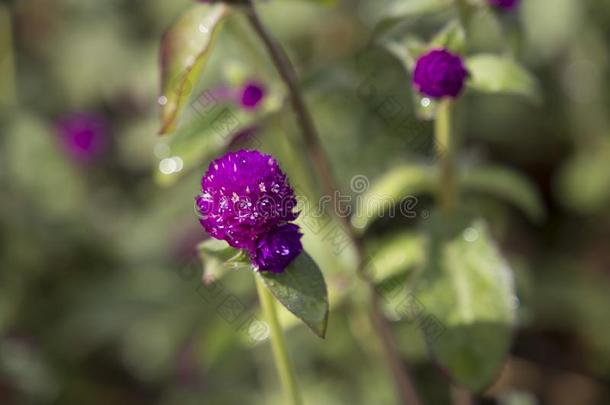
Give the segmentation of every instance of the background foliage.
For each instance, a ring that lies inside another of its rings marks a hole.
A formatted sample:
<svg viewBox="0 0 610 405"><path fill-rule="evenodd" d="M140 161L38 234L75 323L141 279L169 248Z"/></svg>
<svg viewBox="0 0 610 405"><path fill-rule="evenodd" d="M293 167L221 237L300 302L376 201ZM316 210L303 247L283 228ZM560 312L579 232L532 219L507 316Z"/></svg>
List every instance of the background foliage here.
<svg viewBox="0 0 610 405"><path fill-rule="evenodd" d="M222 294L212 299L201 288L201 268L194 248L205 236L193 213L193 199L206 163L226 147L257 146L276 155L301 195L317 196L317 188L306 174L310 170L282 88L257 39L240 18L229 19L219 35L198 90L237 85L252 78L264 83L269 93L257 112L234 111L242 128L256 127L255 137L244 144L203 119L164 140L158 137L158 50L162 33L192 4L186 0L23 0L2 4L12 17L12 28L2 19L1 34L0 213L0 393L1 403L182 404L282 403L267 344L258 344L220 305L228 297L238 299L246 314L259 314L249 271L225 271ZM474 16L470 52L516 56L540 83L516 87L512 96L467 92L458 107L462 144L461 163L465 168L486 165L487 171L469 174L468 207L488 220L489 228L473 226L482 235L492 234L515 274L517 318L508 355L492 360L503 363L498 380L477 399L482 403L523 404L604 404L610 401L609 279L610 205L609 41L610 4L602 0L557 0L552 3L524 0L518 13L502 15L489 9ZM416 196L415 218L382 219L366 224L371 261L379 279L409 280L424 259L419 225L432 226L431 201L425 180L434 170L419 172L411 167L432 157L432 126L411 90L407 55L396 54L396 41L417 51L418 39L429 41L448 18L443 1L350 1L324 2L281 0L260 3L261 16L287 49L299 72L306 97L344 193L355 196L351 179L365 175L371 186L397 188ZM323 271L329 287L331 312L325 341L319 340L285 312L288 345L308 404L393 404L391 380L377 360L379 351L366 320L359 317L366 293L353 274L353 252L324 241L321 233L306 234L305 245ZM61 146L54 126L59 116L72 111L93 111L108 120L108 146L99 158L87 164L73 160ZM448 403L448 389L441 369L430 361L420 328L394 314L393 329L426 403ZM513 68L482 58L470 62L489 70L478 87L510 86ZM168 175L159 164L173 156L181 156L182 169ZM540 205L525 184L514 173L522 173L542 195ZM488 190L491 183L498 198L482 197L476 188ZM447 28L448 43L460 45L459 35Z"/></svg>

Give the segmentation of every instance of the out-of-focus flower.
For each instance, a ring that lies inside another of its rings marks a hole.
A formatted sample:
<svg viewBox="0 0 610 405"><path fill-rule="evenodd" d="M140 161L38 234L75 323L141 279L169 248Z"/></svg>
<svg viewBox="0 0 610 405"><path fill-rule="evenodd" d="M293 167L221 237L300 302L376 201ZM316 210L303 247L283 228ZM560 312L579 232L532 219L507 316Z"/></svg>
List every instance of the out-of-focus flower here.
<svg viewBox="0 0 610 405"><path fill-rule="evenodd" d="M256 81L251 80L239 87L232 87L225 85L221 85L206 91L205 96L206 102L214 101L212 102L223 103L232 103L246 110L255 110L263 100L266 94L266 90L264 85Z"/></svg>
<svg viewBox="0 0 610 405"><path fill-rule="evenodd" d="M248 109L255 109L263 99L265 95L265 90L263 86L257 82L251 81L246 83L241 90L240 99L240 104L243 108Z"/></svg>
<svg viewBox="0 0 610 405"><path fill-rule="evenodd" d="M107 145L107 123L104 117L95 113L73 112L60 117L57 122L56 127L63 148L69 153L71 157L80 162L89 162L100 155L105 149Z"/></svg>
<svg viewBox="0 0 610 405"><path fill-rule="evenodd" d="M209 234L214 238L227 241L233 247L247 250L251 258L258 257L257 250L260 241L271 232L277 232L278 228L295 219L299 215L293 211L297 202L294 192L277 162L273 157L254 150L241 150L237 152L231 152L212 162L202 179L202 192L196 198L197 209L200 215L200 222ZM273 262L268 254L265 259L270 263L280 263L282 259L276 258ZM278 267L274 266L274 271L278 271ZM290 252L295 251L294 246ZM259 263L253 262L257 267Z"/></svg>
<svg viewBox="0 0 610 405"><path fill-rule="evenodd" d="M489 4L496 7L503 9L508 10L515 8L520 2L520 0L488 0Z"/></svg>
<svg viewBox="0 0 610 405"><path fill-rule="evenodd" d="M427 96L437 99L445 97L457 97L463 88L468 73L461 58L444 49L434 49L420 57L417 61L413 76L413 82L418 91Z"/></svg>
<svg viewBox="0 0 610 405"><path fill-rule="evenodd" d="M294 224L288 223L277 228L259 238L256 249L251 255L253 262L260 271L281 272L302 252L303 248L300 240L302 236L298 226Z"/></svg>

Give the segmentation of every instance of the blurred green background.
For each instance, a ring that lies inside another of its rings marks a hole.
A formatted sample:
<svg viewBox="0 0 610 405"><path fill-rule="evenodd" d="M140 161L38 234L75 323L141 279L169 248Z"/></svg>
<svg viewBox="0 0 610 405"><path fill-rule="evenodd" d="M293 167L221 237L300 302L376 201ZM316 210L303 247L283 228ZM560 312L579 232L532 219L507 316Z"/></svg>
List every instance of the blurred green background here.
<svg viewBox="0 0 610 405"><path fill-rule="evenodd" d="M158 133L159 45L162 34L191 3L187 0L3 0L0 22L0 347L0 404L284 404L267 343L257 342L200 293L201 267L193 249L205 236L193 212L193 198L199 191L199 180L212 155L186 164L176 182L159 173L168 151ZM526 175L540 189L547 213L545 220L534 224L509 205L484 198L471 203L493 223L492 229L516 273L519 318L509 356L496 384L475 400L483 404L609 404L610 388L610 2L604 0L524 0L518 12L499 16L491 10L476 17L472 50L515 53L540 81L544 102L535 106L516 96L465 94L458 108L463 162L500 162ZM407 134L432 136L432 124L415 119L410 78L396 59L375 41L378 33L368 20L371 1L339 1L329 6L306 1L272 0L259 4L263 19L286 47L299 72L307 99L344 193L350 193L350 179L359 174L373 180L400 163L429 159L431 144L410 142ZM391 378L375 358L379 349L356 309L363 304L363 292L346 257L318 253L331 293L331 313L327 339L322 342L300 324L286 329L288 345L307 404L394 404ZM215 47L201 87L230 86L252 77L263 82L268 90L265 116L245 117L257 123L256 145L273 152L298 186L304 187L305 158L287 149L301 141L287 105L282 104L283 88L261 55L259 42L240 22L230 22ZM425 403L442 404L450 402L446 380L426 354L422 336L411 322L392 322L404 360L409 363ZM58 118L74 112L94 114L106 124L104 147L89 161L76 160L63 145L57 127ZM228 273L223 280L226 296L236 297L248 314L259 314L251 275L243 271ZM371 228L371 245L382 244L385 235L414 230L417 221L382 219ZM402 28L428 40L445 16L425 15L402 21ZM395 108L390 114L383 106L390 98Z"/></svg>

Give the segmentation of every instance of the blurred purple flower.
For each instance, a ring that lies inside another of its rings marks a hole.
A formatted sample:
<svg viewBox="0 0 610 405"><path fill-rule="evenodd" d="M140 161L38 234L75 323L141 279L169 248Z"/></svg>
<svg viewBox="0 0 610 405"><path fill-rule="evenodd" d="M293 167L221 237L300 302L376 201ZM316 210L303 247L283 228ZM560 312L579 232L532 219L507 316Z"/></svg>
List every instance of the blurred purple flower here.
<svg viewBox="0 0 610 405"><path fill-rule="evenodd" d="M520 2L520 0L488 0L489 4L496 7L503 9L508 10L512 9L518 6Z"/></svg>
<svg viewBox="0 0 610 405"><path fill-rule="evenodd" d="M274 158L255 150L241 150L237 152L230 152L211 163L201 181L202 193L196 197L196 202L201 224L212 237L225 241L234 248L246 249L252 258L257 257L257 249L260 241L270 232L276 232L277 228L294 219L299 215L293 211L296 205L296 197L284 174ZM272 260L271 256L266 255L268 263L280 263L281 259ZM273 271L279 271L276 264ZM290 241L290 246L295 245ZM292 247L291 252L296 251ZM258 268L258 263L254 263Z"/></svg>
<svg viewBox="0 0 610 405"><path fill-rule="evenodd" d="M68 154L77 161L85 163L91 161L100 155L106 149L107 143L107 121L103 116L93 113L77 112L73 112L64 115L57 120L56 127L62 145Z"/></svg>
<svg viewBox="0 0 610 405"><path fill-rule="evenodd" d="M413 76L413 82L418 91L427 96L437 99L444 97L457 97L461 91L468 73L461 58L444 49L435 49L423 55L417 60Z"/></svg>
<svg viewBox="0 0 610 405"><path fill-rule="evenodd" d="M254 81L249 81L251 82L246 83L241 90L240 99L240 103L243 108L248 109L255 109L263 99L265 95L265 89L262 84Z"/></svg>
<svg viewBox="0 0 610 405"><path fill-rule="evenodd" d="M233 103L246 110L253 110L257 108L266 95L266 91L264 85L258 82L250 80L240 87L232 87L225 85L220 85L204 92L208 95L206 98L209 102L210 97L215 103Z"/></svg>

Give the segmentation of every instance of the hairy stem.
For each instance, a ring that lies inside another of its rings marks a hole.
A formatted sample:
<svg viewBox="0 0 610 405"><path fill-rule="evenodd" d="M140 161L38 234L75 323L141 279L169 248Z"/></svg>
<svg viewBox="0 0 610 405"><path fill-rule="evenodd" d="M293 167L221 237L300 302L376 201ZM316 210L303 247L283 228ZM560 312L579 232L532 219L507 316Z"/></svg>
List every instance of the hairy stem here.
<svg viewBox="0 0 610 405"><path fill-rule="evenodd" d="M301 405L302 401L294 373L290 364L285 345L284 337L281 326L279 322L275 306L274 298L265 286L259 275L255 273L256 285L258 294L264 316L269 325L271 333L271 343L274 361L283 387L286 395L292 405Z"/></svg>
<svg viewBox="0 0 610 405"><path fill-rule="evenodd" d="M281 78L287 87L291 104L304 139L309 157L316 171L324 192L333 199L333 206L338 207L335 199L338 187L327 158L321 144L312 118L305 104L299 88L296 72L294 68L282 47L267 30L258 15L252 1L248 0L246 4L246 11L250 24L265 46ZM362 280L367 284L370 294L372 320L394 380L399 395L403 404L420 405L415 388L405 366L400 359L396 344L389 325L382 312L379 297L375 287L374 281L364 270L365 258L364 245L358 233L346 217L338 216L356 249L358 256L358 273Z"/></svg>

